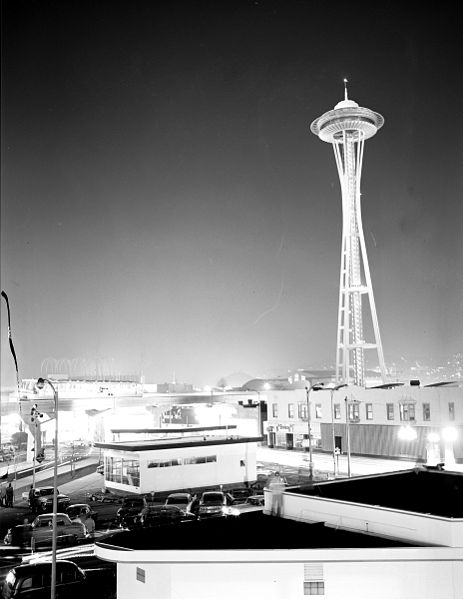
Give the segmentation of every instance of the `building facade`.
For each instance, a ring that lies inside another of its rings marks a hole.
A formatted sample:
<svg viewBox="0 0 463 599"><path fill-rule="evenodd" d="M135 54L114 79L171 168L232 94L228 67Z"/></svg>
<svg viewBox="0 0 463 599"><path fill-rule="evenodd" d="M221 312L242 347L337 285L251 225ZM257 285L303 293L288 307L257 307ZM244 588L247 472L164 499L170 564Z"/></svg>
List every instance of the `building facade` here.
<svg viewBox="0 0 463 599"><path fill-rule="evenodd" d="M455 383L440 385L421 386L413 384L372 388L348 386L337 389L310 387L302 389L266 391L267 419L264 429L269 446L290 449L306 449L308 445L309 414L307 409L310 403L310 425L313 449L329 452L338 447L339 453L346 453L348 436L351 454L382 457L413 459L430 463L444 462L448 465L454 462L463 462L463 385Z"/></svg>

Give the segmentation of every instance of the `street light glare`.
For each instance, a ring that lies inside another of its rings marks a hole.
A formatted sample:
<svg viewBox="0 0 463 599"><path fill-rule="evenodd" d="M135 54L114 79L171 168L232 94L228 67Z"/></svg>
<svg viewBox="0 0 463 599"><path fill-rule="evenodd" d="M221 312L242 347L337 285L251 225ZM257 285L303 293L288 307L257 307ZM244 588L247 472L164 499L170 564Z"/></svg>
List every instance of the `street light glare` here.
<svg viewBox="0 0 463 599"><path fill-rule="evenodd" d="M442 435L445 441L454 441L457 439L458 435L457 430L453 427L447 427L442 430Z"/></svg>
<svg viewBox="0 0 463 599"><path fill-rule="evenodd" d="M403 440L411 441L416 439L417 437L417 433L411 426L407 425L408 426L401 427L398 434L399 438Z"/></svg>

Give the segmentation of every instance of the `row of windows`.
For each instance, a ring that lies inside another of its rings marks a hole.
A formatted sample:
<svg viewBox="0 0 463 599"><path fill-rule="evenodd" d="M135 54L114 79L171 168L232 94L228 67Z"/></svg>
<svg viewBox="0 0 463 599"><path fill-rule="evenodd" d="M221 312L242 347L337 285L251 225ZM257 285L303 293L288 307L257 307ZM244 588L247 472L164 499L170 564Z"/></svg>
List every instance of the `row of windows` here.
<svg viewBox="0 0 463 599"><path fill-rule="evenodd" d="M196 464L201 464L217 462L217 455L208 455L210 456L193 457L173 459L163 460L155 460L148 463L148 468L162 468L176 466Z"/></svg>
<svg viewBox="0 0 463 599"><path fill-rule="evenodd" d="M401 402L399 405L399 417L400 421L413 421L416 419L414 403ZM360 403L349 403L348 407L349 415L349 420L356 421L360 419ZM307 403L302 402L297 404L298 412L298 418L301 420L307 420ZM430 403L422 403L422 417L423 421L431 421L431 410ZM386 412L387 420L395 420L395 404L391 403L386 403ZM364 406L366 420L373 420L373 403L366 403ZM333 416L335 420L341 420L341 404L335 403L333 406ZM455 409L454 402L449 402L448 407L448 417L450 421L455 421ZM295 404L289 402L287 415L289 419L295 419ZM315 404L315 419L322 419L322 404ZM272 403L272 414L273 418L278 418L278 403Z"/></svg>
<svg viewBox="0 0 463 599"><path fill-rule="evenodd" d="M130 460L121 458L107 457L105 467L105 474L106 480L119 483L138 487L140 484L140 472L138 460Z"/></svg>

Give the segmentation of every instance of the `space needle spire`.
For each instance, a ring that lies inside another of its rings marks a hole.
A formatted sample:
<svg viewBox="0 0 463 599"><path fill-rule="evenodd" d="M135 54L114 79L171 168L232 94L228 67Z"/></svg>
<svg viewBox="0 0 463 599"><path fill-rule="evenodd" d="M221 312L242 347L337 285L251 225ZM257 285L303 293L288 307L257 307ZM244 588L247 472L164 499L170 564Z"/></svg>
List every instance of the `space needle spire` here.
<svg viewBox="0 0 463 599"><path fill-rule="evenodd" d="M341 185L343 221L338 316L336 363L336 379L340 382L365 386L365 361L364 350L369 349L376 350L379 367L383 381L387 378L370 273L362 224L360 184L365 140L375 135L384 123L383 116L369 109L361 107L355 102L348 98L347 79L344 79L344 99L333 108L311 123L311 131L323 141L332 144ZM363 301L363 296L367 296L374 338L372 342L365 342L363 317L367 309Z"/></svg>

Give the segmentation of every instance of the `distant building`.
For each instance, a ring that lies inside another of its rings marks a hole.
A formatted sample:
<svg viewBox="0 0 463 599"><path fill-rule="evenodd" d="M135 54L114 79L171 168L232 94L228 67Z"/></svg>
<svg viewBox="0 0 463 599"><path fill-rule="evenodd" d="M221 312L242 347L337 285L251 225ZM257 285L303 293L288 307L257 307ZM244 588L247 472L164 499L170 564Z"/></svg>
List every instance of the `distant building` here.
<svg viewBox="0 0 463 599"><path fill-rule="evenodd" d="M332 391L329 386L320 389L312 388L309 393L311 434L313 447L326 452L333 452L333 443L344 454L347 450L347 433L349 432L351 453L359 455L412 459L430 463L444 461L449 464L463 461L463 383L446 383L427 386L421 386L418 381L411 381L408 385L398 384L384 385L369 389L351 386ZM264 429L269 446L289 449L308 448L308 405L306 388L285 390L269 389L264 393L267 406L267 418Z"/></svg>

